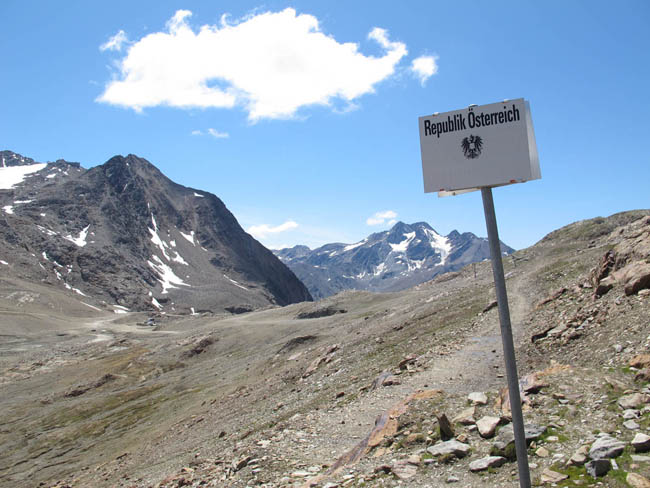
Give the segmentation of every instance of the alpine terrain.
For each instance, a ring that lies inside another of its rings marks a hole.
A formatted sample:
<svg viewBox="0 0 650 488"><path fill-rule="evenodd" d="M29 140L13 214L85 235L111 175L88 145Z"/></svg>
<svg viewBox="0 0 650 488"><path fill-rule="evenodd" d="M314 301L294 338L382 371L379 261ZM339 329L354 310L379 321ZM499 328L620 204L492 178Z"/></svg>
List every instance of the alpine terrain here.
<svg viewBox="0 0 650 488"><path fill-rule="evenodd" d="M212 194L175 184L146 160L133 155L114 157L102 165L86 170L80 164L59 160L53 163L39 163L10 151L1 151L0 156L0 271L4 285L28 282L57 287L75 297L89 309L108 309L119 313L131 310L146 310L185 314L207 312L244 312L273 304L283 305L312 299L309 292L293 273L268 250L244 231L219 198Z"/></svg>
<svg viewBox="0 0 650 488"><path fill-rule="evenodd" d="M304 245L275 251L276 255L289 266L308 288L314 298L324 298L348 289L375 291L400 291L429 280L442 273L457 270L470 263L482 261L490 257L488 241L468 232L461 234L455 230L446 236L439 235L427 222L420 222L409 225L399 221L390 230L372 234L360 242L348 245L337 243L328 244L313 250ZM504 254L513 253L513 249L502 243L501 248Z"/></svg>
<svg viewBox="0 0 650 488"><path fill-rule="evenodd" d="M512 428L490 262L479 262L400 292L346 291L314 303L305 302L239 314L162 315L155 327L142 325L145 313L116 314L84 307L66 287L16 280L6 283L5 274L22 254L12 250L10 265L2 265L0 300L0 487L246 488L371 488L518 487ZM574 223L552 233L533 246L514 253L504 262L516 349L533 486L638 488L650 485L650 211L645 209ZM172 263L176 251L189 262L188 247L179 248L177 232L199 234L197 248L207 243L200 226L168 223L152 193L146 192L142 221L149 241L156 231L147 204L153 209L159 236ZM59 219L47 224L53 232L74 238L90 223L85 250L101 232L94 209L87 220L65 229ZM143 161L128 157L97 169L98 181L128 162L120 171L144 177ZM83 171L63 165L28 179L69 172L70 191L82 186ZM39 334L25 335L20 325L40 319ZM11 201L16 216L22 214L20 198ZM191 200L194 190L170 187ZM62 257L47 254L46 269ZM252 282L227 274L249 289ZM158 247L160 261L168 262Z"/></svg>

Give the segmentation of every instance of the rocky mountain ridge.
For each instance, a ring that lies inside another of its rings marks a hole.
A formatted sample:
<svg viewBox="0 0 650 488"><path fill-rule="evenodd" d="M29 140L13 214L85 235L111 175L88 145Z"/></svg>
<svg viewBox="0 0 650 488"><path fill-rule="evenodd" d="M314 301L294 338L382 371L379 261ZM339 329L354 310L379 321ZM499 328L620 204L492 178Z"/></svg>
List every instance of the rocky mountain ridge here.
<svg viewBox="0 0 650 488"><path fill-rule="evenodd" d="M0 170L0 264L3 274L64 287L92 308L111 308L118 312L133 310L165 311L169 313L236 312L248 311L273 304L282 305L312 299L307 290L289 269L241 228L235 218L215 195L174 183L146 160L133 155L113 157L105 163L87 170L78 163L70 163L63 160L45 164L9 151L2 151Z"/></svg>
<svg viewBox="0 0 650 488"><path fill-rule="evenodd" d="M455 230L445 236L440 235L426 222L407 224L398 221L390 230L372 234L362 241L352 244L331 243L312 250L306 246L296 246L275 251L276 255L303 281L315 298L323 298L347 289L374 291L400 291L432 279L437 275L456 270L470 263L482 261L490 257L489 245L486 238L480 238L470 232L460 233ZM502 253L509 254L515 250L501 242Z"/></svg>

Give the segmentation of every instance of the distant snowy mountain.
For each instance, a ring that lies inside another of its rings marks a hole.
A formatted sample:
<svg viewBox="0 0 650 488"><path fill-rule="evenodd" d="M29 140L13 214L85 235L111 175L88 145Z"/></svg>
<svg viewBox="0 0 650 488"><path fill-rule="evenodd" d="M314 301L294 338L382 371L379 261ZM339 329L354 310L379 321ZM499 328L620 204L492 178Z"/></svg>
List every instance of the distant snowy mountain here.
<svg viewBox="0 0 650 488"><path fill-rule="evenodd" d="M283 305L311 299L307 289L285 265L241 228L235 218L215 195L175 184L149 162L134 155L114 157L102 165L86 170L79 164L59 160L53 163L40 163L10 151L0 151L0 276L48 284L64 288L92 308L123 310L155 310L179 313L189 313L208 310L241 312L273 304Z"/></svg>
<svg viewBox="0 0 650 488"><path fill-rule="evenodd" d="M352 244L332 243L311 251L306 245L274 251L279 258L292 269L307 287L314 298L318 299L332 295L346 289L359 289L371 291L396 291L408 288L429 280L439 274L459 269L467 264L488 259L490 255L488 241L473 234L453 231L447 236L439 235L428 223L420 222L409 225L399 221L388 231L372 234L362 241ZM501 243L501 249L506 254L512 253L513 249Z"/></svg>

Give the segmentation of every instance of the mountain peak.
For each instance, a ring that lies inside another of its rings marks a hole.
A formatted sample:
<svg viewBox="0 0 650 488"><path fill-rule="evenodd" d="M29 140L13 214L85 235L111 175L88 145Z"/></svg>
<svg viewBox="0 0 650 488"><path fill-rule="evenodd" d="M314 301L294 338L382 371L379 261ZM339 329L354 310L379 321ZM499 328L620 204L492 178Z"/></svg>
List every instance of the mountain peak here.
<svg viewBox="0 0 650 488"><path fill-rule="evenodd" d="M0 151L0 167L23 166L33 165L38 163L31 158L26 157L12 151L8 150Z"/></svg>
<svg viewBox="0 0 650 488"><path fill-rule="evenodd" d="M274 304L283 305L311 299L307 289L271 252L245 233L234 217L216 196L174 183L148 161L133 154L114 156L105 163L86 170L70 171L69 163L62 161L27 165L34 161L9 151L2 151L3 160L26 165L22 168L0 167L0 172L19 174L14 178L0 177L0 190L4 186L11 191L0 193L0 211L11 232L0 232L0 243L5 261L11 263L18 276L49 284L95 300L93 308L116 306L129 309L179 312L249 310Z"/></svg>
<svg viewBox="0 0 650 488"><path fill-rule="evenodd" d="M388 230L375 233L354 244L327 244L312 251L296 247L275 252L307 286L314 298L323 298L347 289L356 289L380 292L387 291L399 291L429 280L439 274L459 269L472 262L482 261L491 255L486 240L469 233L460 234L455 230L447 236L440 235L427 223L422 221L410 224L399 221ZM503 245L504 252L512 252L507 246Z"/></svg>

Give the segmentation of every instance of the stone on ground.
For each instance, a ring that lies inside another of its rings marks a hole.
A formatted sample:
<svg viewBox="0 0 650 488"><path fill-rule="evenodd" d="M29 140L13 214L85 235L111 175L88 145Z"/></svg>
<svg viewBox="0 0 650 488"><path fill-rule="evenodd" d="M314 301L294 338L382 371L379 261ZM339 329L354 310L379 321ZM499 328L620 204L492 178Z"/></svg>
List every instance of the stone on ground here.
<svg viewBox="0 0 650 488"><path fill-rule="evenodd" d="M558 483L568 478L568 475L563 474L552 470L547 468L542 471L541 478L542 483Z"/></svg>
<svg viewBox="0 0 650 488"><path fill-rule="evenodd" d="M506 460L506 458L499 456L488 456L483 458L476 460L470 463L469 468L471 472L477 472L484 471L491 467L498 467L504 464Z"/></svg>
<svg viewBox="0 0 650 488"><path fill-rule="evenodd" d="M643 476L636 473L628 473L627 478L626 476L626 481L631 487L636 488L650 488L650 480L649 480Z"/></svg>
<svg viewBox="0 0 650 488"><path fill-rule="evenodd" d="M472 406L462 411L455 417L452 420L453 423L459 423L462 425L471 425L475 423L474 414L475 416L475 406Z"/></svg>
<svg viewBox="0 0 650 488"><path fill-rule="evenodd" d="M586 463L585 467L588 474L594 478L603 476L611 470L612 466L610 459L600 458L602 459L595 459Z"/></svg>
<svg viewBox="0 0 650 488"><path fill-rule="evenodd" d="M470 450L470 446L452 439L452 440L441 442L426 449L432 455L436 457L450 454L460 458L466 456Z"/></svg>
<svg viewBox="0 0 650 488"><path fill-rule="evenodd" d="M471 404L478 405L486 405L487 403L487 397L485 393L481 392L473 392L468 395L468 400L473 403Z"/></svg>
<svg viewBox="0 0 650 488"><path fill-rule="evenodd" d="M476 422L479 433L483 438L490 438L494 436L496 429L500 422L500 417L485 416Z"/></svg>
<svg viewBox="0 0 650 488"><path fill-rule="evenodd" d="M618 401L619 406L624 409L634 409L638 408L644 404L645 400L644 396L639 393L633 393L633 394L622 396Z"/></svg>
<svg viewBox="0 0 650 488"><path fill-rule="evenodd" d="M637 433L631 443L633 448L634 448L635 452L646 452L650 450L650 436L642 433Z"/></svg>
<svg viewBox="0 0 650 488"><path fill-rule="evenodd" d="M612 437L603 437L596 440L592 445L589 451L589 457L593 460L614 458L620 455L623 451L625 447L624 443Z"/></svg>

